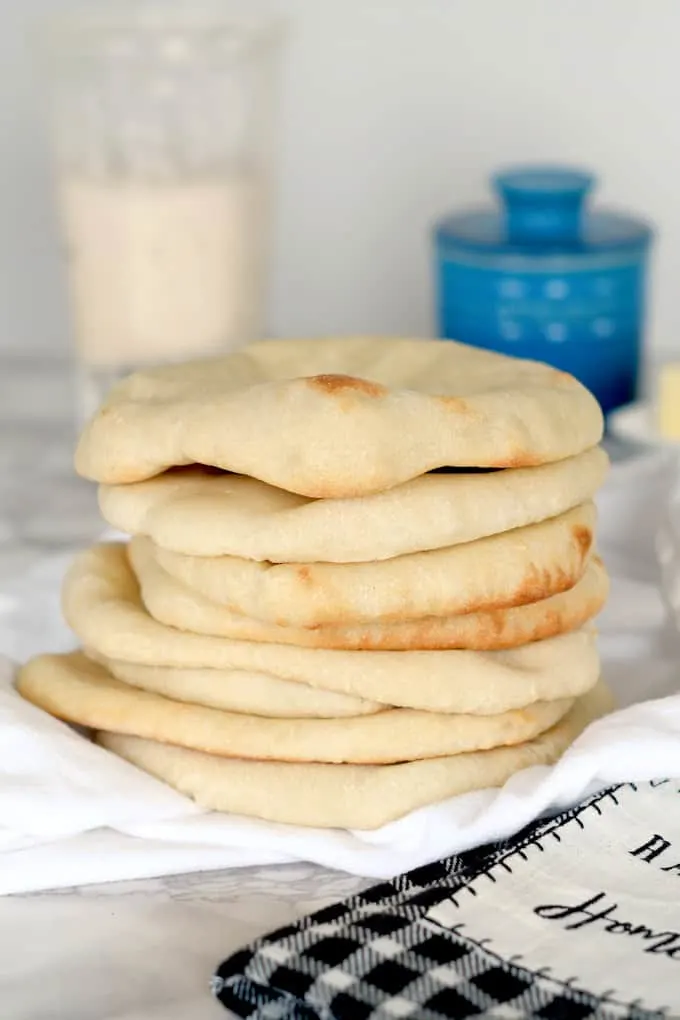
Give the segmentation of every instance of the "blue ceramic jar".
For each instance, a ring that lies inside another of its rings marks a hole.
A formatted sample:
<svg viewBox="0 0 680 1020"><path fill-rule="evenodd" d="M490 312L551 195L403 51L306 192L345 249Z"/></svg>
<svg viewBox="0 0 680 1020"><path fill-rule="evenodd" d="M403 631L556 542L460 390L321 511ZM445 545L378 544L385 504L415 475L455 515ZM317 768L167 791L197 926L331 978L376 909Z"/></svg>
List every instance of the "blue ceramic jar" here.
<svg viewBox="0 0 680 1020"><path fill-rule="evenodd" d="M595 182L589 174L565 168L526 167L499 174L492 181L501 200L501 210L466 210L443 219L435 228L435 241L439 335L508 354L544 361L575 375L596 395L606 413L635 399L639 376L645 305L645 282L652 231L646 222L613 212L586 210L583 201Z"/></svg>

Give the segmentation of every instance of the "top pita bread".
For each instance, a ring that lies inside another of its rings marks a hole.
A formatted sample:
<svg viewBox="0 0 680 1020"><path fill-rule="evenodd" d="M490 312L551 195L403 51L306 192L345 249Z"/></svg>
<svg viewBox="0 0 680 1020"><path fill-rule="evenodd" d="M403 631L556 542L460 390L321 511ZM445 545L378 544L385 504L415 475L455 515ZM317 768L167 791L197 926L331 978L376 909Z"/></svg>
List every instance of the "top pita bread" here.
<svg viewBox="0 0 680 1020"><path fill-rule="evenodd" d="M77 450L75 467L83 476L106 484L131 483L151 477L169 468L198 463L258 478L280 488L312 497L346 497L381 491L440 467L532 467L572 456L599 443L604 424L597 400L571 376L539 363L504 356L449 341L355 337L341 339L263 341L230 356L136 373L119 384L85 430Z"/></svg>

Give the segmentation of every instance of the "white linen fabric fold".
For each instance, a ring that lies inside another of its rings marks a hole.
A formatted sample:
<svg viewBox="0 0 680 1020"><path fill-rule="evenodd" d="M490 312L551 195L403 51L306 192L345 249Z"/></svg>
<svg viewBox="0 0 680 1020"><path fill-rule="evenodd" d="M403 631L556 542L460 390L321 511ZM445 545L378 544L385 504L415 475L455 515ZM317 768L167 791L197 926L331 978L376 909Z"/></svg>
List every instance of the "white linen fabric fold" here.
<svg viewBox="0 0 680 1020"><path fill-rule="evenodd" d="M605 489L600 547L614 574L613 596L600 621L604 674L624 708L590 726L555 767L533 767L516 775L500 790L479 791L422 809L373 832L305 829L204 811L188 799L91 743L68 727L24 702L13 689L10 657L0 663L0 893L5 894L167 874L303 860L373 878L387 877L455 852L510 834L541 814L569 806L599 788L616 782L680 776L680 670L676 637L668 623L649 550L637 554L630 542L636 531L626 496L642 482L628 465ZM17 659L42 650L62 650L74 644L58 617L58 590L65 563L63 556L43 561L16 584L0 590L0 650ZM626 504L626 534L616 527L614 508Z"/></svg>

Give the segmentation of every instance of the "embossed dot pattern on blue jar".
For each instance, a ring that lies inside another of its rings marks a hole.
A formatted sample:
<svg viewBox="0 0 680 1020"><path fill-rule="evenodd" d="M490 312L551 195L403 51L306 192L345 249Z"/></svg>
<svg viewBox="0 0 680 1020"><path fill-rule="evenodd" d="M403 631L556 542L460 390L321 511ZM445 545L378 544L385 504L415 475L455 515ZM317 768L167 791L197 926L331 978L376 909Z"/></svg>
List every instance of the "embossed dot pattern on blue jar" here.
<svg viewBox="0 0 680 1020"><path fill-rule="evenodd" d="M595 181L588 173L564 168L529 168L512 169L493 178L501 203L499 210L471 210L451 215L435 226L435 241L439 335L516 356L544 361L575 375L596 395L606 413L636 399L643 339L647 266L653 230L644 221L609 211L588 212L584 202Z"/></svg>

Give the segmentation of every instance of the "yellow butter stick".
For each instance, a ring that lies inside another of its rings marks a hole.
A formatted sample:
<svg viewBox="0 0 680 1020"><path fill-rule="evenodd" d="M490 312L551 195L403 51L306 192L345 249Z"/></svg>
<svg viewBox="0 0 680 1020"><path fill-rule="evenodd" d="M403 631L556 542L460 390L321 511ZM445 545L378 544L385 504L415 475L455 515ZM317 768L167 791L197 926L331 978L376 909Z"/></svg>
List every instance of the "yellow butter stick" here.
<svg viewBox="0 0 680 1020"><path fill-rule="evenodd" d="M662 437L671 440L680 440L680 362L667 363L662 367L658 377L657 416L658 429Z"/></svg>

